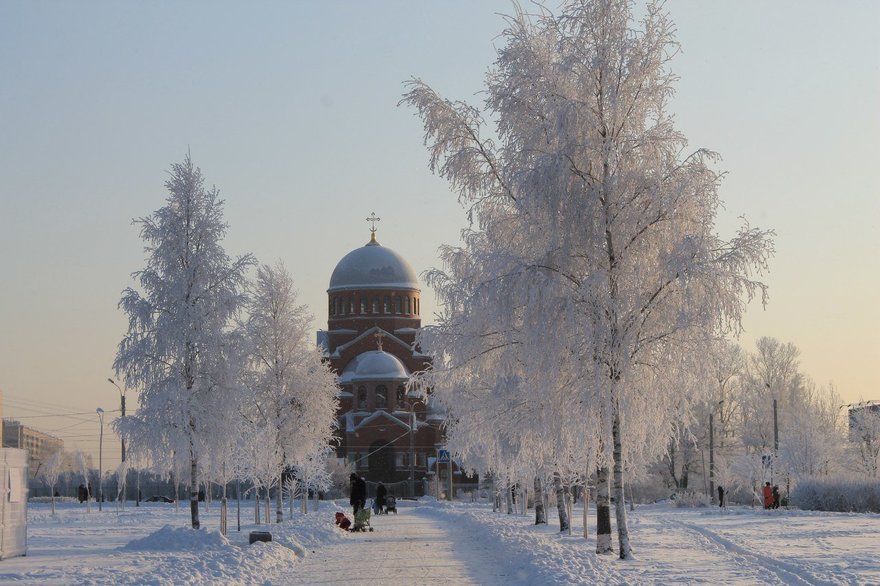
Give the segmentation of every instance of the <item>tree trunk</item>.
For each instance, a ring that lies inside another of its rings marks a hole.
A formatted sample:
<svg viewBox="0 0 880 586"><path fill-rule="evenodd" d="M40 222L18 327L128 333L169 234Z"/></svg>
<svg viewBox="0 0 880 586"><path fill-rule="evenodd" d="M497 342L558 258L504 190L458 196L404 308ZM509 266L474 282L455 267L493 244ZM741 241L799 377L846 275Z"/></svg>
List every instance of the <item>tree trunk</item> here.
<svg viewBox="0 0 880 586"><path fill-rule="evenodd" d="M283 523L283 477L279 476L278 480L276 496L276 523Z"/></svg>
<svg viewBox="0 0 880 586"><path fill-rule="evenodd" d="M191 458L190 502L192 529L200 529L198 498L198 465L197 458L193 455Z"/></svg>
<svg viewBox="0 0 880 586"><path fill-rule="evenodd" d="M613 490L615 501L616 523L617 527L620 559L631 559L632 555L628 534L624 488L621 426L619 409L616 405L612 425L614 467L613 478Z"/></svg>
<svg viewBox="0 0 880 586"><path fill-rule="evenodd" d="M505 487L506 501L507 509L506 511L508 515L513 514L513 508L512 487Z"/></svg>
<svg viewBox="0 0 880 586"><path fill-rule="evenodd" d="M568 524L568 534L571 535L571 527L573 519L573 499L572 488L570 484L565 484L564 487L565 502L567 514Z"/></svg>
<svg viewBox="0 0 880 586"><path fill-rule="evenodd" d="M588 479L585 477L583 489L583 516L582 520L583 524L583 531L584 539L587 540L588 538L588 508L590 500L590 495L588 483Z"/></svg>
<svg viewBox="0 0 880 586"><path fill-rule="evenodd" d="M554 475L554 487L556 496L558 516L559 518L560 532L568 531L570 524L564 489L560 474L557 471Z"/></svg>
<svg viewBox="0 0 880 586"><path fill-rule="evenodd" d="M226 496L224 495L221 500L220 523L220 531L223 536L227 536L227 517L228 505Z"/></svg>
<svg viewBox="0 0 880 586"><path fill-rule="evenodd" d="M227 535L228 517L227 482L224 482L223 487L221 505L221 517L220 521L221 527L221 534L225 536ZM224 471L225 473L225 466Z"/></svg>
<svg viewBox="0 0 880 586"><path fill-rule="evenodd" d="M271 505L270 486L267 485L265 489L264 519L266 524L270 524L271 523L270 519Z"/></svg>
<svg viewBox="0 0 880 586"><path fill-rule="evenodd" d="M597 554L607 554L613 552L611 535L610 512L609 475L609 470L607 466L598 469L597 474L596 506L597 514Z"/></svg>
<svg viewBox="0 0 880 586"><path fill-rule="evenodd" d="M543 524L547 524L547 520L546 513L543 502L543 490L541 478L536 475L534 479L534 488L535 494L534 498L535 508L535 525Z"/></svg>
<svg viewBox="0 0 880 586"><path fill-rule="evenodd" d="M255 486L254 489L254 497L255 511L254 509L255 517L255 524L259 525L261 523L260 512L260 493L259 488Z"/></svg>
<svg viewBox="0 0 880 586"><path fill-rule="evenodd" d="M289 515L291 519L293 518L294 508L294 498L296 491L296 482L292 477L288 483L289 512Z"/></svg>

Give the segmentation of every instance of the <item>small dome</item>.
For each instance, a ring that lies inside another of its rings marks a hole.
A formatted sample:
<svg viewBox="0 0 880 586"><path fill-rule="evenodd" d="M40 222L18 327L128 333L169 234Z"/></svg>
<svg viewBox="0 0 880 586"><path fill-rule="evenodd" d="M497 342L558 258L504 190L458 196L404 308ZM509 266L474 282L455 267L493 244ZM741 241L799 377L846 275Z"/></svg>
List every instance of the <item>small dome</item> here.
<svg viewBox="0 0 880 586"><path fill-rule="evenodd" d="M341 384L354 382L374 380L391 381L402 381L410 378L406 368L400 360L393 355L383 351L376 350L366 352L357 356L347 364L339 380Z"/></svg>
<svg viewBox="0 0 880 586"><path fill-rule="evenodd" d="M416 274L410 265L401 255L389 248L381 246L374 238L368 244L349 253L338 262L331 276L328 292L350 289L407 289L420 291Z"/></svg>

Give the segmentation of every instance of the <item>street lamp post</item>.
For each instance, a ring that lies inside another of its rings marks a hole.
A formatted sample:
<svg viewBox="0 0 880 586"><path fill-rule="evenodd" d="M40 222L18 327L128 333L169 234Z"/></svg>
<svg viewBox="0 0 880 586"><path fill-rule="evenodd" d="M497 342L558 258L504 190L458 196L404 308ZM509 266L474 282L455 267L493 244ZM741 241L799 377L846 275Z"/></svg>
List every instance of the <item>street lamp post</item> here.
<svg viewBox="0 0 880 586"><path fill-rule="evenodd" d="M99 511L102 511L103 491L103 480L102 457L103 433L103 424L104 410L100 407L95 410L99 417L100 426L99 447L99 491L98 495Z"/></svg>
<svg viewBox="0 0 880 586"><path fill-rule="evenodd" d="M409 401L408 405L410 413L409 446L409 466L410 470L409 475L409 490L410 496L415 497L415 472L414 437L416 421L415 411L415 405L420 401Z"/></svg>
<svg viewBox="0 0 880 586"><path fill-rule="evenodd" d="M714 432L713 419L715 409L721 406L724 400L722 399L713 407L709 414L709 477L710 501L712 504L716 504L715 496L714 473Z"/></svg>
<svg viewBox="0 0 880 586"><path fill-rule="evenodd" d="M121 417L124 418L126 414L125 410L126 408L126 400L125 391L111 378L106 379L117 388L120 394L121 404ZM121 458L122 462L126 462L126 454L125 441L123 436L121 439Z"/></svg>
<svg viewBox="0 0 880 586"><path fill-rule="evenodd" d="M106 379L116 387L120 394L121 404L121 413L120 417L124 418L126 414L125 410L126 406L126 401L125 390L119 386L116 381L111 378ZM123 508L127 495L126 489L127 473L127 469L123 465L123 473L125 476L122 481ZM121 460L123 464L126 462L126 449L124 436L121 436ZM136 506L139 506L139 492L136 499Z"/></svg>

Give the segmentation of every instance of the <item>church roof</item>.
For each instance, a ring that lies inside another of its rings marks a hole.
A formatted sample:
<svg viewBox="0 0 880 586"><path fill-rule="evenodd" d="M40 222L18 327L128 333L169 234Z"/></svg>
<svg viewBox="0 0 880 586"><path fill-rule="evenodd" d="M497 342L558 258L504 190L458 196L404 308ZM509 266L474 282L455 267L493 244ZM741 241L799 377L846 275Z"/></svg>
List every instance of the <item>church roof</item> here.
<svg viewBox="0 0 880 586"><path fill-rule="evenodd" d="M344 385L349 383L374 380L389 381L403 381L409 379L409 373L401 361L393 355L380 350L374 350L357 355L347 364L339 378L339 383Z"/></svg>
<svg viewBox="0 0 880 586"><path fill-rule="evenodd" d="M407 261L400 254L389 248L382 246L372 237L369 243L350 252L339 261L331 276L328 293L348 289L401 289L420 290L415 272Z"/></svg>

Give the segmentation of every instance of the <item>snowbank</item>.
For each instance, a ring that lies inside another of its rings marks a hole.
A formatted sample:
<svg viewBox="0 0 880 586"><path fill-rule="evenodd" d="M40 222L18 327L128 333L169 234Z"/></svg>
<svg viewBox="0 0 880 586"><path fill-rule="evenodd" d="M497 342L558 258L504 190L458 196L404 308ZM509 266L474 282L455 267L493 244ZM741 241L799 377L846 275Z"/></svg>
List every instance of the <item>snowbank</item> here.
<svg viewBox="0 0 880 586"><path fill-rule="evenodd" d="M133 540L120 549L130 551L198 551L208 549L217 549L230 546L230 541L218 531L200 530L184 527L174 527L166 525L157 531L140 539Z"/></svg>

